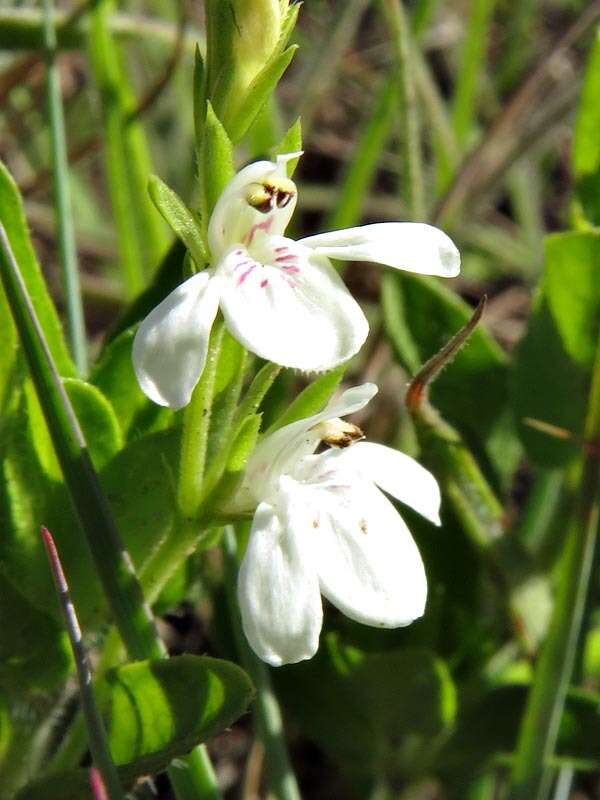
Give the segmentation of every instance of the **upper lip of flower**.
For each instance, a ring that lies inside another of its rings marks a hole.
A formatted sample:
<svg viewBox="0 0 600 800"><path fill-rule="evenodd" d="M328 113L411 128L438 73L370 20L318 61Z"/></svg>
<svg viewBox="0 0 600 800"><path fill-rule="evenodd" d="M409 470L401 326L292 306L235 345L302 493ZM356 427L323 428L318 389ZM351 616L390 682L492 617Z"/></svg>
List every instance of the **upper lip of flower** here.
<svg viewBox="0 0 600 800"><path fill-rule="evenodd" d="M298 199L295 186L286 174L285 165L298 152L278 157L277 162L261 161L250 164L235 175L217 201L208 225L208 244L215 263L209 270L191 276L143 320L134 339L133 358L135 371L143 391L156 402L176 409L187 404L203 369L211 326L220 307L229 331L250 351L284 366L310 371L329 370L356 354L368 334L368 324L361 309L346 288L328 258L374 261L395 268L450 277L458 274L460 261L456 247L443 232L422 223L379 223L311 236L295 241L283 236Z"/></svg>

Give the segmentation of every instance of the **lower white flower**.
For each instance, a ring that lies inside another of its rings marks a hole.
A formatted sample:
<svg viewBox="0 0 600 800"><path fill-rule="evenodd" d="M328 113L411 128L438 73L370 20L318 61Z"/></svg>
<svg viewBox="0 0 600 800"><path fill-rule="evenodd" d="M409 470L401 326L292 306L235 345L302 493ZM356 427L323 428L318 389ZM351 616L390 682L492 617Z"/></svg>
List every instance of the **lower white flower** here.
<svg viewBox="0 0 600 800"><path fill-rule="evenodd" d="M380 488L439 525L440 492L435 478L412 458L386 446L360 441L348 447L314 454L327 429L323 423L364 407L377 391L376 385L366 384L349 390L320 413L284 427L263 439L250 458L243 483L234 502L236 510L256 508L247 549L240 567L238 593L244 631L251 646L260 658L275 666L311 658L317 652L322 620L321 594L350 618L368 625L391 628L408 625L424 613L427 591L424 567L416 545L404 521Z"/></svg>
<svg viewBox="0 0 600 800"><path fill-rule="evenodd" d="M177 409L187 404L203 370L211 327L220 307L229 332L251 352L281 365L308 371L325 371L349 359L359 350L368 333L368 323L359 305L348 291L328 258L368 261L423 274L456 277L460 268L460 256L454 244L441 230L423 223L381 223L316 235L296 241L283 235L297 203L296 185L286 176L285 162L299 153L278 157L277 162L259 161L246 166L229 182L216 204L208 225L208 242L214 266L187 279L153 310L140 325L133 345L133 362L139 384L150 400Z"/></svg>

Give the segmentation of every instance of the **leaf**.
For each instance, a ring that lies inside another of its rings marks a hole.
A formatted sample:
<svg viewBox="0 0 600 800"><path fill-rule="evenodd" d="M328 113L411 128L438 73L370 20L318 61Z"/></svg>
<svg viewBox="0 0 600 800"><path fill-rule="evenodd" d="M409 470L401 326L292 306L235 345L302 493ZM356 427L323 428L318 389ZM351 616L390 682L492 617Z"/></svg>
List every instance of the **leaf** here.
<svg viewBox="0 0 600 800"><path fill-rule="evenodd" d="M0 617L2 621L2 635L0 639L0 684L10 692L10 696L15 699L18 694L35 689L50 692L63 682L71 669L72 661L68 639L64 626L29 603L6 578L0 575Z"/></svg>
<svg viewBox="0 0 600 800"><path fill-rule="evenodd" d="M600 282L597 277L600 266L600 232L570 232L547 236L545 244L545 266L543 290L567 354L576 362L591 371L596 352L600 327Z"/></svg>
<svg viewBox="0 0 600 800"><path fill-rule="evenodd" d="M100 473L100 482L107 497L119 531L137 569L141 568L153 551L171 531L175 517L175 477L177 473L180 437L181 433L177 427L149 434L131 442L114 457Z"/></svg>
<svg viewBox="0 0 600 800"><path fill-rule="evenodd" d="M206 119L201 151L202 208L202 218L207 226L212 211L225 186L235 174L232 143L223 125L214 112L211 103L207 101L207 108Z"/></svg>
<svg viewBox="0 0 600 800"><path fill-rule="evenodd" d="M272 58L250 84L244 103L238 107L236 114L230 120L225 113L224 125L229 133L232 142L237 143L244 135L266 102L268 98L273 92L292 59L297 49L297 45L293 45Z"/></svg>
<svg viewBox="0 0 600 800"><path fill-rule="evenodd" d="M519 434L528 454L533 460L546 467L563 466L579 453L577 438L583 434L591 365L600 328L600 296L596 276L600 255L600 234L584 232L552 235L547 239L544 277L538 290L529 320L528 329L517 350L514 366L513 385L513 406L519 426ZM531 427L527 422L528 418L566 430L567 438L558 437Z"/></svg>
<svg viewBox="0 0 600 800"><path fill-rule="evenodd" d="M0 161L0 220L5 228L32 302L45 333L47 341L60 373L64 376L76 376L76 371L68 352L57 313L48 293L30 237L21 198L17 186L4 165ZM4 402L6 389L11 376L18 345L17 336L11 314L3 292L0 295L0 345L3 353L0 365L0 403Z"/></svg>
<svg viewBox="0 0 600 800"><path fill-rule="evenodd" d="M576 120L573 141L573 170L576 180L576 192L584 214L593 225L600 225L600 138L598 134L600 127L600 105L598 101L600 94L600 32L598 32L589 55Z"/></svg>
<svg viewBox="0 0 600 800"><path fill-rule="evenodd" d="M120 334L105 347L100 358L96 364L90 377L90 383L97 387L110 402L113 408L123 432L128 439L137 437L159 426L163 427L172 419L172 414L168 409L160 407L148 400L139 387L133 368L131 353L135 330L129 329Z"/></svg>
<svg viewBox="0 0 600 800"><path fill-rule="evenodd" d="M342 365L322 375L307 386L289 405L287 409L270 428L267 433L271 433L281 427L319 412L324 408L339 385L347 365Z"/></svg>
<svg viewBox="0 0 600 800"><path fill-rule="evenodd" d="M273 676L283 701L305 734L315 741L339 762L350 776L363 779L369 775L387 778L394 781L418 774L421 768L416 758L424 759L426 752L434 748L436 738L452 724L456 710L455 689L447 667L429 651L414 648L370 654L342 644L335 635L326 636L316 657L310 661L278 670Z"/></svg>
<svg viewBox="0 0 600 800"><path fill-rule="evenodd" d="M175 758L185 755L195 746L222 731L244 713L252 697L253 689L247 676L239 667L226 661L186 654L163 660L141 661L125 665L109 672L98 691L98 701L106 722L108 740L114 760L125 785L130 786L138 776L160 772ZM87 769L78 769L69 772L40 779L21 790L17 796L18 800L92 800Z"/></svg>
<svg viewBox="0 0 600 800"><path fill-rule="evenodd" d="M272 151L272 157L285 154L302 151L302 138L301 119L299 116L286 132L280 141ZM290 160L286 162L286 169L288 177L292 178L299 161L299 157Z"/></svg>
<svg viewBox="0 0 600 800"><path fill-rule="evenodd" d="M198 269L202 269L209 260L201 235L198 223L191 212L180 197L157 176L151 175L148 182L148 191L153 202L157 209L176 235L184 244L189 251Z"/></svg>

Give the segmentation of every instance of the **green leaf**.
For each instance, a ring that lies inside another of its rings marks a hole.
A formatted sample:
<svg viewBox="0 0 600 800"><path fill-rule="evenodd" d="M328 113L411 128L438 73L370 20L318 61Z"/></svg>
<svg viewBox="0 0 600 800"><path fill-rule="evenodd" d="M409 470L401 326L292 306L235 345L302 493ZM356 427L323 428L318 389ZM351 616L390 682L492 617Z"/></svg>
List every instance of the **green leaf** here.
<svg viewBox="0 0 600 800"><path fill-rule="evenodd" d="M583 432L591 365L600 326L600 293L596 276L600 255L600 235L592 232L552 235L546 241L544 277L537 293L529 320L528 329L517 350L514 368L513 406L520 429L520 436L529 456L544 467L561 466L569 462L580 451L576 440ZM527 417L563 429L574 435L575 439L557 437L533 428L526 423Z"/></svg>
<svg viewBox="0 0 600 800"><path fill-rule="evenodd" d="M339 385L347 365L342 365L322 375L306 387L290 404L287 409L270 428L268 434L286 425L319 412L324 408Z"/></svg>
<svg viewBox="0 0 600 800"><path fill-rule="evenodd" d="M189 752L193 747L219 733L235 721L247 708L253 692L249 679L240 668L229 662L186 654L165 660L140 661L120 667L108 673L98 692L99 705L106 719L107 734L113 757L125 786L130 786L138 776L160 772L174 759ZM26 787L17 796L18 800L81 800L92 797L87 769L79 769L66 773L42 778Z"/></svg>
<svg viewBox="0 0 600 800"><path fill-rule="evenodd" d="M176 235L184 244L189 251L198 269L202 269L208 261L208 256L201 235L199 225L192 213L178 195L157 176L151 175L148 182L148 191L153 202L157 209Z"/></svg>
<svg viewBox="0 0 600 800"><path fill-rule="evenodd" d="M86 440L91 457L96 469L100 469L123 447L123 436L117 416L109 401L97 387L80 380L67 378L63 382L68 395Z"/></svg>
<svg viewBox="0 0 600 800"><path fill-rule="evenodd" d="M292 59L297 49L297 45L293 45L270 60L263 69L254 79L250 85L244 103L238 107L234 116L230 120L225 113L224 125L234 143L240 141L265 104L277 85Z"/></svg>
<svg viewBox="0 0 600 800"><path fill-rule="evenodd" d="M570 232L552 235L546 238L545 254L544 292L567 354L577 363L590 371L595 357L600 326L600 282L597 277L600 266L600 232Z"/></svg>
<svg viewBox="0 0 600 800"><path fill-rule="evenodd" d="M150 426L161 420L168 421L172 415L168 410L160 407L148 400L139 387L133 368L131 353L133 340L135 332L129 328L106 346L89 379L94 386L98 387L111 404L124 434L130 439L147 432Z"/></svg>
<svg viewBox="0 0 600 800"><path fill-rule="evenodd" d="M178 463L179 446L181 433L177 427L144 436L131 442L114 457L100 473L100 481L109 503L120 533L136 567L140 569L155 549L171 532L175 517L175 479Z"/></svg>
<svg viewBox="0 0 600 800"><path fill-rule="evenodd" d="M76 371L70 358L56 310L49 296L30 238L21 198L17 186L4 165L0 161L0 219L6 230L11 245L21 269L23 278L37 315L44 330L50 350L61 375L75 377ZM0 295L0 345L2 349L2 358L0 364L0 404L4 401L7 387L14 365L18 342L13 320L4 296L3 291Z"/></svg>
<svg viewBox="0 0 600 800"><path fill-rule="evenodd" d="M577 195L582 208L589 221L594 225L600 225L600 138L598 134L600 130L600 104L597 100L600 96L600 32L598 32L590 51L576 119L573 141L573 171L577 182L576 187Z"/></svg>
<svg viewBox="0 0 600 800"><path fill-rule="evenodd" d="M302 137L301 120L299 116L286 132L279 143L273 148L272 155L274 157L285 154L302 151ZM292 178L299 161L299 157L287 161L286 165L286 169L288 177Z"/></svg>
<svg viewBox="0 0 600 800"><path fill-rule="evenodd" d="M207 226L211 213L223 189L235 173L232 143L223 125L214 112L211 103L207 102L206 120L201 152L202 208L202 218Z"/></svg>
<svg viewBox="0 0 600 800"><path fill-rule="evenodd" d="M48 693L64 681L72 666L69 643L64 627L58 621L37 609L24 598L7 579L0 575L0 617L2 621L2 635L0 639L0 684L9 691L13 699L19 694L36 688Z"/></svg>
<svg viewBox="0 0 600 800"><path fill-rule="evenodd" d="M384 653L368 654L340 643L336 636L330 634L325 639L316 657L310 661L279 670L273 675L280 697L304 733L338 761L350 777L362 779L372 776L396 781L423 773L427 754L435 750L436 740L453 723L456 707L455 689L448 670L444 663L426 650L408 648Z"/></svg>

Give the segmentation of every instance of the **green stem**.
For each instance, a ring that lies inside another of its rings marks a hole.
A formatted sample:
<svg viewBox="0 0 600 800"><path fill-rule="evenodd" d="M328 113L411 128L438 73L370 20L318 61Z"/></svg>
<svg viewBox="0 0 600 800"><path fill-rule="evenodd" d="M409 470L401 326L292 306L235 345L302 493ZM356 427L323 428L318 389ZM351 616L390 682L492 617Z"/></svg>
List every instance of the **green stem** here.
<svg viewBox="0 0 600 800"><path fill-rule="evenodd" d="M86 335L81 295L71 202L64 117L56 55L56 33L54 23L54 9L52 0L44 0L44 35L47 63L47 88L54 183L59 245L64 277L69 335L73 356L80 374L86 377L88 368Z"/></svg>
<svg viewBox="0 0 600 800"><path fill-rule="evenodd" d="M277 800L300 800L300 793L290 761L285 740L282 718L278 702L272 687L268 670L264 663L256 656L249 646L243 632L237 599L237 582L238 568L237 545L235 531L231 526L226 526L223 541L225 585L237 649L245 669L250 676L256 689L255 712L258 732L265 749L266 766L269 788Z"/></svg>
<svg viewBox="0 0 600 800"><path fill-rule="evenodd" d="M600 440L600 344L599 340L593 372L584 437L591 443L585 454L579 496L569 528L566 549L561 563L560 582L548 635L540 656L521 726L512 776L510 800L547 800L552 776L547 763L554 751L567 690L573 673L593 561L600 513L600 453L594 444Z"/></svg>
<svg viewBox="0 0 600 800"><path fill-rule="evenodd" d="M419 129L419 121L416 92L411 63L411 42L410 27L402 0L382 0L383 15L391 34L396 68L398 72L398 86L400 106L402 137L402 150L406 180L405 192L407 206L412 219L424 219L426 215L424 195L422 158Z"/></svg>
<svg viewBox="0 0 600 800"><path fill-rule="evenodd" d="M92 677L83 642L80 628L74 607L70 598L68 586L52 534L43 526L41 532L64 618L76 666L81 703L86 725L89 745L93 761L101 774L106 791L110 800L123 800L124 796L118 774L111 755L104 724L96 703L92 686Z"/></svg>
<svg viewBox="0 0 600 800"><path fill-rule="evenodd" d="M190 402L186 408L182 438L179 472L178 495L177 499L179 512L183 520L194 520L199 516L206 465L206 454L217 368L224 330L222 318L218 318L213 327L202 377L195 389ZM182 530L189 526L183 525ZM178 535L177 530L174 535Z"/></svg>

